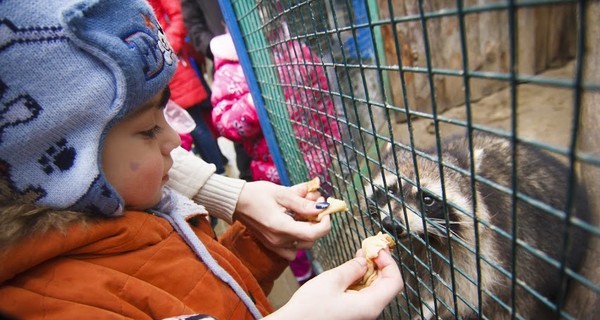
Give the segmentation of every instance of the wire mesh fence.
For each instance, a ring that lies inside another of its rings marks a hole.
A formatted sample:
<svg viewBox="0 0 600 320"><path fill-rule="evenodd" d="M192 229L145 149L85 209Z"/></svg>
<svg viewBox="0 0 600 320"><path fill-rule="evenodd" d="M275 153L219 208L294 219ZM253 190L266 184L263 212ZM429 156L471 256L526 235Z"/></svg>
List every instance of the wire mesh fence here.
<svg viewBox="0 0 600 320"><path fill-rule="evenodd" d="M600 202L597 193L600 188L600 69L600 29L594 21L600 12L599 1L522 0L508 1L479 0L465 1L318 0L244 1L220 1L252 91L265 136L284 183L293 185L318 175L323 182L323 195L345 199L351 213L334 216L332 232L313 247L313 257L326 270L353 258L363 238L383 230L398 242L394 254L405 281L404 291L382 312L381 319L481 318L486 319L593 319L600 307Z"/></svg>

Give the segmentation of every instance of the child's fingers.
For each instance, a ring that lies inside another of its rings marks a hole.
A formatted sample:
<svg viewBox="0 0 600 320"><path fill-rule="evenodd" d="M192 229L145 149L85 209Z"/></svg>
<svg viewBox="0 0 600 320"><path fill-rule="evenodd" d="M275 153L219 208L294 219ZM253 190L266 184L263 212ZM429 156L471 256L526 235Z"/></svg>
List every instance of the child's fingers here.
<svg viewBox="0 0 600 320"><path fill-rule="evenodd" d="M338 283L343 289L347 288L354 283L360 279L361 279L367 270L367 262L365 258L361 257L357 257L333 269L340 278L340 280Z"/></svg>
<svg viewBox="0 0 600 320"><path fill-rule="evenodd" d="M374 259L374 261L378 268L377 279L368 287L363 290L381 291L382 287L386 287L383 291L390 295L390 299L401 291L404 285L399 268L392 256L385 250L380 250L378 257Z"/></svg>

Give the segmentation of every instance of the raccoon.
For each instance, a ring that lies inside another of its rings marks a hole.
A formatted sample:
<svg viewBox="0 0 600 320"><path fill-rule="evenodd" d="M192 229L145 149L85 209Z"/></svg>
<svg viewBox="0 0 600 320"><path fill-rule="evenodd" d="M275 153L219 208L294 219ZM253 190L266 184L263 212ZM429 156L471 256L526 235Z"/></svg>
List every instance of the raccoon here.
<svg viewBox="0 0 600 320"><path fill-rule="evenodd" d="M510 319L514 307L517 317L528 319L548 319L557 313L550 306L558 302L561 292L566 292L565 274L560 272L559 267L563 261L570 270L576 270L585 248L586 232L576 225L566 226L563 216L567 206L569 173L567 166L542 150L523 144L517 144L515 156L516 170L513 170L513 149L511 140L483 133L475 133L472 137L472 150L466 136L449 138L441 143L443 170L441 175L436 148L416 155L406 150L396 151L395 156L390 149L384 156L384 168L398 168L397 172L385 172L375 179L367 195L371 213L377 215L382 227L397 238L406 289L404 298L414 319L486 318L495 319ZM588 212L585 191L575 185L571 220L586 221ZM518 193L513 201L513 185ZM477 178L471 179L471 166ZM555 209L554 214L540 207ZM567 234L569 246L564 250ZM513 293L513 275L516 279Z"/></svg>

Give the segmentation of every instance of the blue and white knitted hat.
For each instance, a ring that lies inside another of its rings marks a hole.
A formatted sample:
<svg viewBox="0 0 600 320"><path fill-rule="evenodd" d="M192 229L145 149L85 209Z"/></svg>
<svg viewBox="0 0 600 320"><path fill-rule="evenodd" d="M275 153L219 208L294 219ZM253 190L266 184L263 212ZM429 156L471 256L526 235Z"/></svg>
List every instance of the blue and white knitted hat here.
<svg viewBox="0 0 600 320"><path fill-rule="evenodd" d="M0 192L6 195L13 195L28 202L58 208L119 216L123 210L123 201L107 181L101 169L101 156L102 142L110 127L166 87L176 67L175 56L149 5L143 0L1 0L0 5Z"/></svg>

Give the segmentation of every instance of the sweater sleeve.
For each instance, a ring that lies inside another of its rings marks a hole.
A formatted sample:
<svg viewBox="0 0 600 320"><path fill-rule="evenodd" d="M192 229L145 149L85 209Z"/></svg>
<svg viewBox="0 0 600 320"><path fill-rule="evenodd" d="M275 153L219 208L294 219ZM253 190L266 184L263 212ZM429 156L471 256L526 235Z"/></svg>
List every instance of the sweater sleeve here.
<svg viewBox="0 0 600 320"><path fill-rule="evenodd" d="M238 201L239 195L245 183L245 180L229 178L221 175L215 174L216 168L214 164L210 164L198 157L182 148L177 148L171 153L174 163L169 173L170 178L168 184L168 186L189 198L204 206L211 215L230 223Z"/></svg>

